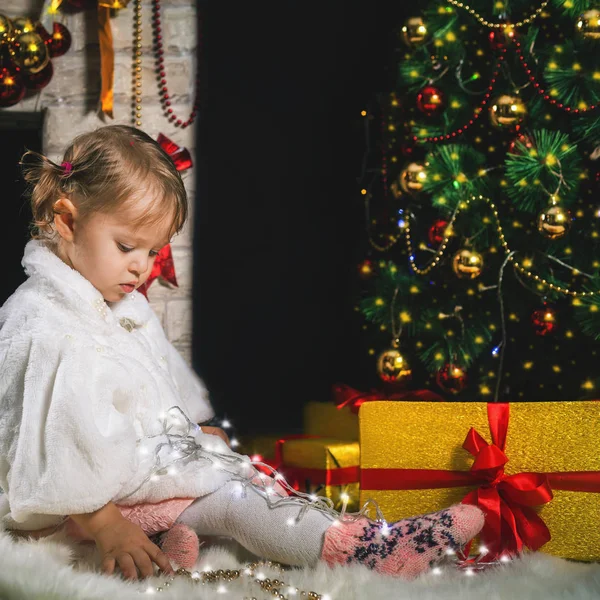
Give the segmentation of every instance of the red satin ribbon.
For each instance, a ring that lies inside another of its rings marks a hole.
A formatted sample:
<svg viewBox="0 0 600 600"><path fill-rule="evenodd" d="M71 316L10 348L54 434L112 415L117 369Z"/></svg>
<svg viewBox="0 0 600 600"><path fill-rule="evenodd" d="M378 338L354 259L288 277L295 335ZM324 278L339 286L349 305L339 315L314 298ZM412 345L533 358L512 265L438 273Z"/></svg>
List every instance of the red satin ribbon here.
<svg viewBox="0 0 600 600"><path fill-rule="evenodd" d="M345 384L336 384L333 388L334 402L339 410L349 405L352 412L358 413L361 404L365 402L386 400L389 401L417 401L440 402L444 401L443 397L435 393L428 390L404 391L391 394L387 394L381 391L373 390L369 392L360 392Z"/></svg>
<svg viewBox="0 0 600 600"><path fill-rule="evenodd" d="M157 142L161 147L169 156L175 165L178 171L184 171L192 167L193 165L190 153L185 147L179 146L177 144L161 133L158 133Z"/></svg>
<svg viewBox="0 0 600 600"><path fill-rule="evenodd" d="M274 462L271 466L277 470L281 470L281 474L293 485L298 485L302 482L309 481L313 484L324 485L344 485L358 482L360 473L360 466L341 467L333 469L319 468L294 467L285 465L283 455L283 447L286 441L297 439L319 439L321 436L298 434L279 439L276 443L275 452L275 458Z"/></svg>
<svg viewBox="0 0 600 600"><path fill-rule="evenodd" d="M506 403L488 404L488 418L493 444L488 444L478 432L471 428L462 446L476 458L469 472L458 471L415 469L362 469L360 476L361 489L378 490L434 489L477 485L477 489L466 495L462 502L477 505L486 513L486 519L480 538L489 550L485 560L495 560L503 553L515 554L522 551L524 546L536 551L551 539L549 529L532 508L552 501L552 489L600 493L600 472L521 473L510 475L504 474L504 468L508 461L505 451L510 411L510 405Z"/></svg>

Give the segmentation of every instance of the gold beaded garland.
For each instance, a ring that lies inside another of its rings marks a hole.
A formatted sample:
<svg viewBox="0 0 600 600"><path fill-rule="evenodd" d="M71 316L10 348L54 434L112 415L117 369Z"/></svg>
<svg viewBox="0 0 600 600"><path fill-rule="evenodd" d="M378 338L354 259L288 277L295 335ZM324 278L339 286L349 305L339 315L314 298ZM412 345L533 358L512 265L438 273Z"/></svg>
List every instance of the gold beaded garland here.
<svg viewBox="0 0 600 600"><path fill-rule="evenodd" d="M204 571L200 573L193 573L180 567L162 586L156 586L156 592L162 592L171 585L177 575L185 577L198 584L213 584L222 581L229 582L234 581L245 575L252 581L260 587L262 591L270 593L274 597L284 600L289 600L282 592L281 589L286 587L292 590L294 595L299 595L307 598L311 600L323 600L323 595L313 591L307 592L296 587L290 587L286 582L276 579L256 577L256 569L261 567L278 569L283 574L283 568L279 564L268 561L261 561L248 564L245 569L241 570L222 570L224 569ZM251 600L257 600L253 596Z"/></svg>
<svg viewBox="0 0 600 600"><path fill-rule="evenodd" d="M133 41L132 46L133 50L132 63L133 93L132 110L132 122L137 127L141 127L142 123L142 105L142 58L142 42L142 0L134 0L133 15Z"/></svg>
<svg viewBox="0 0 600 600"><path fill-rule="evenodd" d="M506 241L502 227L500 224L498 211L495 205L489 198L479 195L463 201L463 206L456 210L450 222L443 240L434 257L426 267L420 269L416 264L413 252L410 230L410 225L407 220L407 226L404 228L411 269L416 273L420 275L426 274L438 265L442 258L448 245L449 237L448 231L452 231L452 226L456 219L461 209L465 209L469 206L470 202L476 200L485 201L491 209L496 222L496 227L500 242L505 252L508 256L508 259L519 272L519 273L556 292L578 298L600 295L600 291L579 292L571 290L568 288L556 285L537 275L521 265L515 258Z"/></svg>
<svg viewBox="0 0 600 600"><path fill-rule="evenodd" d="M445 0L450 4L458 8L463 9L473 16L482 25L489 28L498 29L517 28L529 24L539 16L549 3L549 0L544 0L538 8L528 17L514 24L508 23L493 23L480 16L475 10L465 3L455 0Z"/></svg>

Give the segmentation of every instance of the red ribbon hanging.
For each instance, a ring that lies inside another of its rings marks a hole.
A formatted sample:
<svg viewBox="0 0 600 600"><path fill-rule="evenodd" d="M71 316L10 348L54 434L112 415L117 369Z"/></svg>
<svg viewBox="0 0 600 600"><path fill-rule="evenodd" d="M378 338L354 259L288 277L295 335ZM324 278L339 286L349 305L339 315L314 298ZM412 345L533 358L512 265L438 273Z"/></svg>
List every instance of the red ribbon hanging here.
<svg viewBox="0 0 600 600"><path fill-rule="evenodd" d="M361 404L371 401L379 401L383 400L394 401L418 401L441 402L445 401L441 396L428 390L403 391L390 394L381 391L375 390L368 392L360 392L345 384L334 384L333 390L334 402L339 410L349 406L352 412L358 413Z"/></svg>
<svg viewBox="0 0 600 600"><path fill-rule="evenodd" d="M159 133L157 138L157 142L161 147L169 156L175 165L178 171L184 171L192 167L193 165L190 152L184 147L178 145L163 134Z"/></svg>
<svg viewBox="0 0 600 600"><path fill-rule="evenodd" d="M171 247L172 245L168 244L161 249L155 260L151 273L145 283L138 287L138 291L141 292L147 299L147 291L154 280L160 276L161 278L175 286L178 287Z"/></svg>
<svg viewBox="0 0 600 600"><path fill-rule="evenodd" d="M510 412L510 405L506 403L489 404L488 406L488 418L492 440L489 445L473 427L468 433L463 447L475 457L474 463L469 471L414 469L360 469L361 489L372 490L401 490L446 488L477 485L477 489L466 495L462 502L478 505L487 516L480 536L489 551L485 560L495 560L504 553L517 554L525 547L536 551L552 538L546 525L532 508L552 501L552 489L600 493L600 471L544 473L520 473L506 476L504 468L508 461L505 451Z"/></svg>

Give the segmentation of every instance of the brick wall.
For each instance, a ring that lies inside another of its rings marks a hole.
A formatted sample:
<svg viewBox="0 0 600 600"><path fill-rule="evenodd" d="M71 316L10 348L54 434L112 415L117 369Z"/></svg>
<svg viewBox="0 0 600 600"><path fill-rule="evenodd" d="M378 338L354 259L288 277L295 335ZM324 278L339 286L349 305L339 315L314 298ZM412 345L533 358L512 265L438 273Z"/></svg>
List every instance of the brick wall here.
<svg viewBox="0 0 600 600"><path fill-rule="evenodd" d="M52 160L60 160L63 150L75 135L112 123L131 124L132 53L133 10L131 4L111 19L115 52L115 91L114 119L101 120L97 114L100 85L100 63L95 10L59 17L72 34L73 41L70 52L53 60L54 77L48 86L38 94L7 110L24 111L45 111L44 151ZM194 0L162 0L161 24L165 54L165 63L172 104L175 112L187 119L193 99L195 72L196 20ZM169 289L156 280L148 291L151 305L161 319L168 337L185 358L191 363L191 302L192 248L191 225L194 213L190 209L190 218L184 231L174 239L172 247L179 288ZM183 130L172 126L164 117L160 106L152 50L151 4L143 0L143 46L142 129L155 138L160 131L179 144L184 145L194 154L194 126ZM27 15L39 20L47 4L39 0L0 0L0 12L10 17ZM183 175L192 208L194 203L194 173L192 169Z"/></svg>

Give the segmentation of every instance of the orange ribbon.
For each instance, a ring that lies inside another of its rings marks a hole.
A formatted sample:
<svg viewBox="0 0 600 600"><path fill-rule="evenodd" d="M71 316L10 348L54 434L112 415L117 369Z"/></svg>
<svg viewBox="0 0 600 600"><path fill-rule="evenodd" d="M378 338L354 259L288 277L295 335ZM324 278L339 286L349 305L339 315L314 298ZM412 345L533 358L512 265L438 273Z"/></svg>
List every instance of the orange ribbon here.
<svg viewBox="0 0 600 600"><path fill-rule="evenodd" d="M113 110L114 94L113 90L114 78L114 54L113 39L110 21L110 9L99 4L98 7L98 34L100 51L101 67L101 90L100 103L102 112L113 119Z"/></svg>

